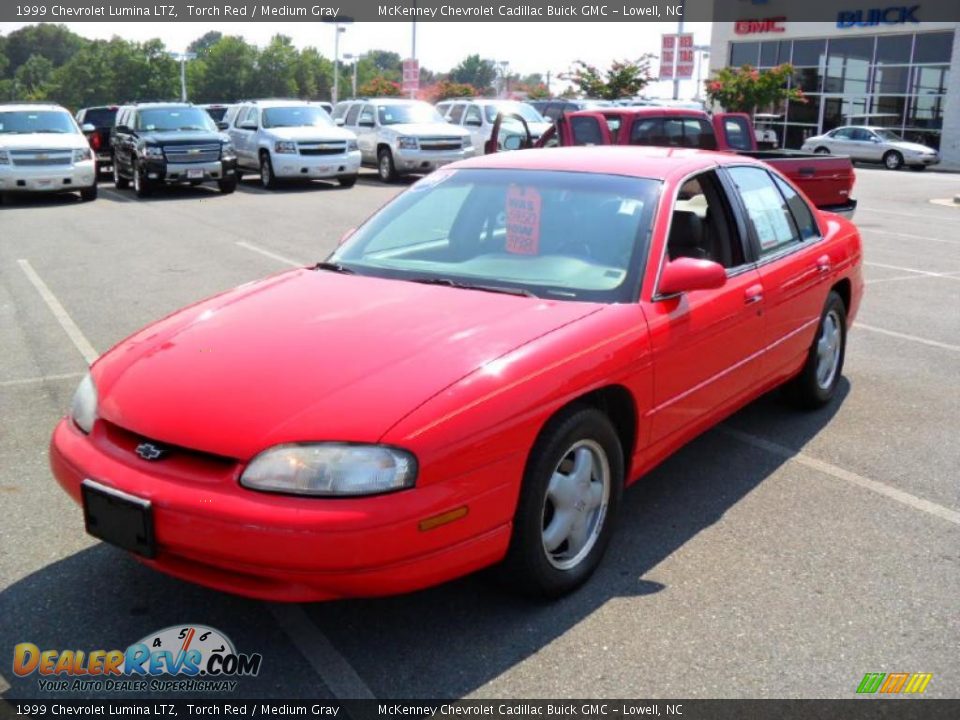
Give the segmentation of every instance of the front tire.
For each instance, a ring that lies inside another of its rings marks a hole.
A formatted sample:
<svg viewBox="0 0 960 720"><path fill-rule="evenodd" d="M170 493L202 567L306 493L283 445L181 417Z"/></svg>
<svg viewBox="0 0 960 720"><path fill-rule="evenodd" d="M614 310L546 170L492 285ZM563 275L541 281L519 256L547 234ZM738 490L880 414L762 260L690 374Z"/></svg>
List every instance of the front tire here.
<svg viewBox="0 0 960 720"><path fill-rule="evenodd" d="M398 177L392 155L392 152L387 148L382 148L378 153L378 174L381 180L386 183L391 183L396 181Z"/></svg>
<svg viewBox="0 0 960 720"><path fill-rule="evenodd" d="M823 146L818 146L814 151L815 154L825 155L829 155L830 151L827 147Z"/></svg>
<svg viewBox="0 0 960 720"><path fill-rule="evenodd" d="M552 419L542 431L529 456L514 521L510 545L505 560L498 570L503 581L511 588L529 595L551 598L569 593L585 582L599 565L613 531L613 523L622 495L624 480L623 452L616 432L609 418L598 409L586 406L571 406Z"/></svg>
<svg viewBox="0 0 960 720"><path fill-rule="evenodd" d="M96 200L98 196L98 186L95 184L89 188L85 188L80 191L80 197L83 202L88 202Z"/></svg>
<svg viewBox="0 0 960 720"><path fill-rule="evenodd" d="M222 194L231 194L237 189L238 179L234 176L225 178L218 181L218 188Z"/></svg>
<svg viewBox="0 0 960 720"><path fill-rule="evenodd" d="M269 153L263 151L260 156L260 177L262 188L274 190L277 186L277 180L272 166L272 162Z"/></svg>
<svg viewBox="0 0 960 720"><path fill-rule="evenodd" d="M143 176L138 162L134 162L132 168L134 190L138 198L145 198L151 195L153 189L148 179Z"/></svg>
<svg viewBox="0 0 960 720"><path fill-rule="evenodd" d="M351 188L356 184L358 177L355 173L354 175L340 176L337 179L340 186L346 188Z"/></svg>
<svg viewBox="0 0 960 720"><path fill-rule="evenodd" d="M802 409L816 409L829 403L835 395L841 377L844 362L847 332L847 309L841 297L831 289L823 309L815 338L801 373L785 386L786 395L791 402Z"/></svg>
<svg viewBox="0 0 960 720"><path fill-rule="evenodd" d="M113 169L113 180L115 188L120 190L128 188L129 184L129 180L121 175L119 169L118 165L115 158Z"/></svg>
<svg viewBox="0 0 960 720"><path fill-rule="evenodd" d="M898 151L888 151L883 157L883 162L886 168L890 170L897 170L903 165L904 161L903 157Z"/></svg>

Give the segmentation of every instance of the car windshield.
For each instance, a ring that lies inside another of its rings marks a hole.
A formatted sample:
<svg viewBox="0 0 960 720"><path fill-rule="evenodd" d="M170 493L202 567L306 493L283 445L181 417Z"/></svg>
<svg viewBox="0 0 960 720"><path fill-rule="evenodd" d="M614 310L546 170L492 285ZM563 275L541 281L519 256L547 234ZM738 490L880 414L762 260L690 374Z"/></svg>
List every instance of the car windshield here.
<svg viewBox="0 0 960 720"><path fill-rule="evenodd" d="M217 131L213 120L203 109L196 107L146 109L139 111L136 129L148 131Z"/></svg>
<svg viewBox="0 0 960 720"><path fill-rule="evenodd" d="M541 114L534 108L526 103L512 102L490 104L485 106L485 114L488 122L493 123L496 117L499 112L508 113L513 113L519 115L527 122L543 123L547 122Z"/></svg>
<svg viewBox="0 0 960 720"><path fill-rule="evenodd" d="M904 139L896 133L892 131L885 129L875 129L872 131L882 139L888 141L898 142Z"/></svg>
<svg viewBox="0 0 960 720"><path fill-rule="evenodd" d="M421 180L373 216L329 259L344 269L359 274L527 294L562 300L583 300L613 303L632 301L648 243L654 210L661 184L658 180L590 173L500 169L441 169Z"/></svg>
<svg viewBox="0 0 960 720"><path fill-rule="evenodd" d="M433 106L426 103L415 102L417 103L380 105L377 109L380 125L388 125L408 123L441 123L445 122Z"/></svg>
<svg viewBox="0 0 960 720"><path fill-rule="evenodd" d="M80 132L70 116L66 111L48 110L25 111L14 111L0 112L0 134L25 134L40 133L73 134Z"/></svg>
<svg viewBox="0 0 960 720"><path fill-rule="evenodd" d="M321 127L333 125L331 118L320 106L302 106L278 107L267 108L263 112L262 124L264 128L303 127Z"/></svg>

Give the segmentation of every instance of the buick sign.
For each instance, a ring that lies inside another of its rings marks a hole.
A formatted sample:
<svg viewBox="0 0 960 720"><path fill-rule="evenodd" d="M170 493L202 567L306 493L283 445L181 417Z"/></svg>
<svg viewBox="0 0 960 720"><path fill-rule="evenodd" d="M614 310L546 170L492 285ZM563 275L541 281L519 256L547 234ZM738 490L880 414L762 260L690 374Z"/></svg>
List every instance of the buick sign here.
<svg viewBox="0 0 960 720"><path fill-rule="evenodd" d="M837 18L837 28L845 28L860 26L894 25L910 23L918 24L920 20L915 16L920 6L915 4L914 6L892 6L884 8L874 8L866 10L857 10L839 11Z"/></svg>

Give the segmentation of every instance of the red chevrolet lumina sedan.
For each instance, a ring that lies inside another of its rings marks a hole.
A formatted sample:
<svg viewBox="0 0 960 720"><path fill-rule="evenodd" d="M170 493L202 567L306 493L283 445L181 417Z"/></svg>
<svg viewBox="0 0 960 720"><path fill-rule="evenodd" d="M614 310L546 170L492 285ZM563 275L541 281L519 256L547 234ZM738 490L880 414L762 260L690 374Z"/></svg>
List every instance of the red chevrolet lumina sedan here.
<svg viewBox="0 0 960 720"><path fill-rule="evenodd" d="M521 151L467 160L437 171L409 188L360 227L324 262L245 285L186 308L129 337L95 362L51 440L51 465L59 482L82 506L88 531L175 577L249 596L290 601L396 593L432 585L496 563L518 589L552 597L571 590L591 576L608 544L623 490L684 443L756 397L781 384L800 407L828 404L841 376L847 332L863 292L860 237L853 224L817 210L783 176L748 158L679 149L603 147Z"/></svg>

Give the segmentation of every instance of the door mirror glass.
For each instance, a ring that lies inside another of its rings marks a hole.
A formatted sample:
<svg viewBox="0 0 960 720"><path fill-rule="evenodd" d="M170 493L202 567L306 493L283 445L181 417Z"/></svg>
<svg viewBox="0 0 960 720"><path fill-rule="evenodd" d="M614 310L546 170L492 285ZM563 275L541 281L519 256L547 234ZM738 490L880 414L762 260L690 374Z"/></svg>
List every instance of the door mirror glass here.
<svg viewBox="0 0 960 720"><path fill-rule="evenodd" d="M92 133L96 131L95 126L90 123L84 123L81 128L83 133Z"/></svg>
<svg viewBox="0 0 960 720"><path fill-rule="evenodd" d="M673 295L698 290L719 288L725 284L727 278L725 269L721 264L708 260L685 257L679 257L666 264L661 275L658 291L660 295Z"/></svg>
<svg viewBox="0 0 960 720"><path fill-rule="evenodd" d="M216 125L219 130L227 130L229 127L229 123L226 122L221 120L216 122Z"/></svg>
<svg viewBox="0 0 960 720"><path fill-rule="evenodd" d="M523 138L519 135L510 135L504 139L503 146L504 150L519 150L523 145Z"/></svg>

